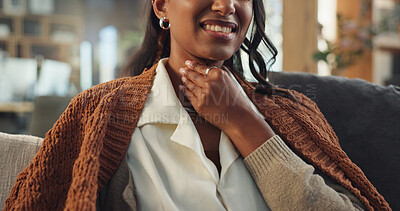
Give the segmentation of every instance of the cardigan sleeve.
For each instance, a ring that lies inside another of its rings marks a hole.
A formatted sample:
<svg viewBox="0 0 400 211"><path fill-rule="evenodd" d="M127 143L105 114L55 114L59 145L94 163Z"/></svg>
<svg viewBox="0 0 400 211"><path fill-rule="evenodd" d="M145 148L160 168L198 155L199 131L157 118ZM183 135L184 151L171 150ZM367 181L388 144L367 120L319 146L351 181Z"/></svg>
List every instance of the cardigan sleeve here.
<svg viewBox="0 0 400 211"><path fill-rule="evenodd" d="M314 167L306 163L289 148L279 136L274 136L267 141L243 160L253 177L265 200L272 210L364 210L362 203L349 191L320 172L315 172Z"/></svg>
<svg viewBox="0 0 400 211"><path fill-rule="evenodd" d="M81 127L79 120L80 118L78 114L82 108L83 102L80 94L74 98L58 120L54 125L47 133L44 139L41 147L29 165L18 175L15 183L6 202L5 210L59 210L63 208L66 195L66 190L70 184L74 161L79 153L73 143L77 140L76 134L71 131L79 131Z"/></svg>

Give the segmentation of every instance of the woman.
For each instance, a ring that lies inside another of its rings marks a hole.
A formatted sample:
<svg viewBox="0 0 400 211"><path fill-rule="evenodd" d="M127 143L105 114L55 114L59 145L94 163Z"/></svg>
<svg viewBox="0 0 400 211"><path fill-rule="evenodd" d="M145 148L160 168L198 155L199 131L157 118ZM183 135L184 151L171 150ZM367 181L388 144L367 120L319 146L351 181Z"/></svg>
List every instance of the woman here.
<svg viewBox="0 0 400 211"><path fill-rule="evenodd" d="M275 57L276 50L264 34L264 13L262 0L154 0L151 5L148 27L143 45L128 67L127 72L134 77L127 77L99 85L78 95L46 136L43 145L29 166L19 174L17 181L6 203L6 209L85 209L152 210L296 210L314 209L343 210L390 210L389 205L370 183L359 168L352 163L341 149L334 133L315 105L304 96L294 92L277 88L264 81L266 69L263 59L257 48L261 42L266 44ZM241 78L242 69L238 50L241 46L244 51L249 54L252 73L259 82L256 88ZM250 40L245 38L253 16L254 23ZM261 71L258 75L255 65Z"/></svg>

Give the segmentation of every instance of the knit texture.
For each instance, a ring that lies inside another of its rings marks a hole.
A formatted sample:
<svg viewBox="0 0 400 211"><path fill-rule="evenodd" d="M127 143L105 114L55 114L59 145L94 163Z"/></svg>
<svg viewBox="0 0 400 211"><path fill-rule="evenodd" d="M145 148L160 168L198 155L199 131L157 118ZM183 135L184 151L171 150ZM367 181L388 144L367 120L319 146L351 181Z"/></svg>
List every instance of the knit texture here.
<svg viewBox="0 0 400 211"><path fill-rule="evenodd" d="M21 209L32 210L95 210L97 194L111 178L122 161L152 85L157 64L150 69L146 70L139 76L123 78L101 84L83 92L74 98L60 118L46 135L41 148L32 161L18 176L7 200L5 210ZM296 153L355 194L368 210L390 210L389 205L368 180L363 173L347 156L340 147L335 134L315 104L303 95L292 91L299 102L295 102L285 97L276 96L268 97L254 93L254 88L246 82L239 80L250 98L274 129L293 149Z"/></svg>
<svg viewBox="0 0 400 211"><path fill-rule="evenodd" d="M240 82L246 93L266 119L275 132L281 136L294 152L340 184L352 192L364 205L369 210L392 210L384 198L370 182L359 167L353 163L340 146L339 141L335 133L315 103L304 95L295 91L276 88L276 93L280 90L289 92L298 100L296 102L284 96L275 95L268 97L254 92L255 88L241 77L235 74L236 78Z"/></svg>

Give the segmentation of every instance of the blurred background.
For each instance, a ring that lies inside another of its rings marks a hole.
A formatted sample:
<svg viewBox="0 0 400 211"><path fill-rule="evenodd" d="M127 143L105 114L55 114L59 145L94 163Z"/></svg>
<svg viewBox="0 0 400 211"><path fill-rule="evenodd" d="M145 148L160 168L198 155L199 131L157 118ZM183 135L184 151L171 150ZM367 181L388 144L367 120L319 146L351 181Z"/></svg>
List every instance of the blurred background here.
<svg viewBox="0 0 400 211"><path fill-rule="evenodd" d="M76 94L97 84L116 78L129 57L139 48L144 32L146 19L144 7L147 0L0 0L0 132L20 134L30 134L43 137L58 118L69 102ZM400 0L265 0L267 15L267 33L280 51L276 64L272 67L272 71L303 72L321 75L335 75L353 78L360 78L379 85L400 85Z"/></svg>

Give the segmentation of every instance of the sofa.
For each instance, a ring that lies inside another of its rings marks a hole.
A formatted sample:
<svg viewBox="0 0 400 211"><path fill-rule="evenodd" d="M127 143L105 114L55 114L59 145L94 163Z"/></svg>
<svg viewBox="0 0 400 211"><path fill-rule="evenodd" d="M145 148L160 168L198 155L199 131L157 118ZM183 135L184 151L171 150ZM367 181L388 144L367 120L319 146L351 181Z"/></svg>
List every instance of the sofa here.
<svg viewBox="0 0 400 211"><path fill-rule="evenodd" d="M342 148L357 165L361 167L366 175L388 202L394 210L400 210L400 203L398 199L400 192L400 88L393 86L386 87L375 85L359 79L350 79L332 76L323 77L310 74L296 73L271 73L269 77L271 82L281 87L287 88L301 92L317 103L320 109L337 134ZM0 208L4 207L4 202L15 180L16 175L27 165L39 148L42 139L34 136L0 134Z"/></svg>
<svg viewBox="0 0 400 211"><path fill-rule="evenodd" d="M28 165L30 161L34 156L39 149L42 142L42 138L37 137L28 135L13 135L0 132L0 209L2 210L5 205L5 201L8 197L11 189L19 172L23 170L24 167Z"/></svg>
<svg viewBox="0 0 400 211"><path fill-rule="evenodd" d="M394 86L381 86L372 84L360 79L350 79L342 77L332 76L327 76L323 77L311 74L299 73L287 73L277 72L270 75L270 81L276 85L301 92L315 102L328 121L332 126L338 137L341 146L354 163L356 163L363 171L367 177L388 202L393 210L400 210L400 161L400 87Z"/></svg>

